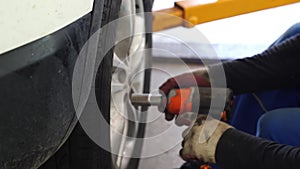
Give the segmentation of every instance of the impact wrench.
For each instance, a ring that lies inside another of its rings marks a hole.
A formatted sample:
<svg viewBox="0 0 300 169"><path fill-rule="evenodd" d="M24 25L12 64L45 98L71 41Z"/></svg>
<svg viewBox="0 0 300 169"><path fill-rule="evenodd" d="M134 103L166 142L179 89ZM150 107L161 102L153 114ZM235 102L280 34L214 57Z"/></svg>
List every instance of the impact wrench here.
<svg viewBox="0 0 300 169"><path fill-rule="evenodd" d="M166 108L169 113L176 115L184 115L184 113L191 112L199 114L208 114L210 110L212 116L213 116L224 121L228 121L232 116L233 96L232 91L228 88L213 88L214 91L212 96L212 89L208 87L189 87L191 88L172 89L169 93L167 97L163 95L159 94L137 94L133 93L131 96L131 103L136 106L158 106L159 111L163 112ZM210 101L214 101L213 105Z"/></svg>
<svg viewBox="0 0 300 169"><path fill-rule="evenodd" d="M214 112L209 114L226 122L230 119L232 115L233 99L233 95L231 90L227 88L215 88L212 96L212 88L190 87L192 88L173 89L170 91L167 97L163 95L159 94L131 94L131 103L136 106L158 106L159 111L163 112L166 108L169 113L182 116L179 121L180 125L184 124L188 125L196 118L197 114L207 114L210 112ZM200 166L200 169L213 169L209 164L204 164ZM216 104L211 104L212 100ZM178 123L177 119L174 123ZM187 113L191 111L193 113Z"/></svg>

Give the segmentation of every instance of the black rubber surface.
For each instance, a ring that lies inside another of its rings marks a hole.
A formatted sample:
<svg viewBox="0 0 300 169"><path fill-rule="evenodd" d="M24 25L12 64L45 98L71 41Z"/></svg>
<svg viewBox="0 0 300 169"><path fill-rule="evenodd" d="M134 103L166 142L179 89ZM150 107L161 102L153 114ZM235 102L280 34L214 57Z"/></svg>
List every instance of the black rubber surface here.
<svg viewBox="0 0 300 169"><path fill-rule="evenodd" d="M91 140L86 134L78 122L71 135L65 143L52 158L43 165L40 169L108 169L112 168L111 157L110 153L102 149ZM107 53L106 57L102 61L97 73L96 84L95 83L97 101L100 109L109 124L110 112L110 88L112 63L113 53L113 48L111 51ZM118 18L118 13L120 6L121 0L105 0L107 1L96 0L95 3L92 18L92 24L90 32L90 37L95 32L101 27L114 20ZM108 34L101 34L101 39L108 39L114 41L114 34L109 34L114 31L112 31ZM110 140L109 132L104 132L108 135L103 134L102 138L109 144ZM101 40L98 47L98 51L101 52L105 45ZM108 129L101 129L104 130L110 130Z"/></svg>
<svg viewBox="0 0 300 169"><path fill-rule="evenodd" d="M46 169L112 169L111 154L97 146L86 134L77 120L73 106L72 99L72 75L75 62L82 47L89 37L102 26L117 18L121 0L95 0L93 12L85 16L72 24L53 34L10 52L0 55L0 95L1 99L0 104L0 136L1 140L0 153L0 169L29 169L33 168ZM98 70L96 82L95 86L98 105L109 124L110 112L110 90L113 49L111 49L102 62ZM150 70L146 70L145 83L145 92L149 91L150 75ZM130 164L130 169L137 168L139 159L133 159ZM114 40L114 34L107 34L103 33L100 38ZM140 126L138 137L143 137L145 127L143 123ZM110 140L109 131L107 135L103 135L103 139L109 144ZM147 37L147 46L151 48L151 33ZM152 9L148 7L153 1L144 1L148 11ZM100 43L98 50L100 53L105 45ZM136 145L140 148L142 143ZM148 29L152 26L147 25ZM147 63L151 63L149 59Z"/></svg>
<svg viewBox="0 0 300 169"><path fill-rule="evenodd" d="M90 13L74 23L55 33L9 52L4 53L0 57L1 68L0 83L0 136L1 140L0 153L0 169L22 169L37 168L42 163L55 153L58 148L70 134L76 122L72 99L71 84L71 79L75 62L79 51L83 44L87 40L90 24Z"/></svg>
<svg viewBox="0 0 300 169"><path fill-rule="evenodd" d="M70 137L52 159L51 159L42 167L39 169L86 169L84 168L93 169L106 169L115 168L112 164L111 154L98 146L88 137L79 124L78 123ZM111 83L112 62L113 54L113 49L111 49L101 63L97 73L95 89L98 105L108 124L110 121L110 109ZM120 6L121 0L112 0L104 2L101 24L103 26L118 17L118 13ZM145 72L144 93L148 93L150 88L150 82L151 70L147 69ZM132 158L127 169L133 169L138 168L139 162L139 158ZM152 7L153 1L149 0L144 0L144 8L146 12L150 12ZM144 137L145 127L145 123L139 124L138 137L140 138ZM136 143L134 152L136 156L141 153L141 149L143 145L143 141ZM150 33L146 35L146 44L147 48L152 48L152 34ZM146 24L147 33L152 31L152 18L148 16ZM112 41L114 38L114 34L104 32L101 38ZM106 135L102 134L102 138L110 145L110 133L105 131ZM109 44L107 41L100 41L99 52ZM146 60L147 67L150 67L151 63L151 53L147 53ZM141 121L145 121L146 114L142 114ZM96 26L92 26L91 32L95 32ZM142 107L143 111L147 111L147 107ZM109 130L109 128L103 129L100 130ZM99 24L99 21L93 24ZM95 18L93 18L93 22L95 22Z"/></svg>

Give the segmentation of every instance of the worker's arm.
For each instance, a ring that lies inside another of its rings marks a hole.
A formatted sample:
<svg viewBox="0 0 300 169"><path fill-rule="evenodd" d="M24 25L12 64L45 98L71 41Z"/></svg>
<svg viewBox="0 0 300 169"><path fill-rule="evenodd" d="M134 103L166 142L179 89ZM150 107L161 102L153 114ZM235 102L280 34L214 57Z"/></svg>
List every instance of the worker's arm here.
<svg viewBox="0 0 300 169"><path fill-rule="evenodd" d="M167 95L170 90L174 88L178 88L194 86L207 87L211 85L214 87L227 87L232 89L235 94L247 93L259 91L283 88L288 87L300 87L300 33L282 42L281 44L273 46L262 53L249 58L239 59L221 64L207 66L208 68L184 74L171 78L163 84L161 85L160 90ZM166 118L171 120L172 118ZM225 76L225 78L221 78Z"/></svg>
<svg viewBox="0 0 300 169"><path fill-rule="evenodd" d="M300 147L294 147L280 144L250 135L237 130L227 124L212 118L205 119L207 118L203 115L199 115L196 121L186 136L182 144L183 148L180 152L182 158L187 161L195 159L210 163L216 163L223 168L234 169L299 169L300 165Z"/></svg>
<svg viewBox="0 0 300 169"><path fill-rule="evenodd" d="M280 144L250 135L234 129L229 129L224 132L217 145L216 152L216 163L225 168L236 169L286 169L284 168L293 169L299 169L300 165L300 148Z"/></svg>
<svg viewBox="0 0 300 169"><path fill-rule="evenodd" d="M287 87L300 87L300 34L299 34L287 40L278 45L272 47L268 49L262 53L248 58L240 59L228 62L221 65L215 65L208 67L211 74L218 72L222 72L221 70L224 68L226 79L227 87L231 88L235 94L248 93L258 91L274 89L282 88ZM217 86L223 83L217 78L210 77L211 82L216 84Z"/></svg>

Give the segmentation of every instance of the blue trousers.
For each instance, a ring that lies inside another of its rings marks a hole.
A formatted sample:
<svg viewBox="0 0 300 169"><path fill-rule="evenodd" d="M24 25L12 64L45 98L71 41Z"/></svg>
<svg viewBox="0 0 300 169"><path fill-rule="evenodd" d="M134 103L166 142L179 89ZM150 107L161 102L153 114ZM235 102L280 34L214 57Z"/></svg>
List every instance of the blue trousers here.
<svg viewBox="0 0 300 169"><path fill-rule="evenodd" d="M273 140L282 144L285 144L295 146L300 146L300 123L299 125L300 119L300 108L284 108L280 109L276 109L272 111L266 113L259 118L257 129L257 136L269 139L269 140Z"/></svg>
<svg viewBox="0 0 300 169"><path fill-rule="evenodd" d="M287 144L296 146L300 146L300 89L291 88L289 89L275 90L256 93L247 94L239 95L235 99L234 115L232 119L231 124L238 129L254 135L278 142L283 144ZM269 47L278 44L290 37L300 33L300 23L294 25L290 28Z"/></svg>

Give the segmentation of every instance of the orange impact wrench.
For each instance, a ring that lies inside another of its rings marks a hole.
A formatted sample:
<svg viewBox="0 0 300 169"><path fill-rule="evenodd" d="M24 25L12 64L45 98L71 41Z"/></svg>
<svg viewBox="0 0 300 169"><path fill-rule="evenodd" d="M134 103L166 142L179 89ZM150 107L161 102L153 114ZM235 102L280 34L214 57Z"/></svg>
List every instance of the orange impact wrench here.
<svg viewBox="0 0 300 169"><path fill-rule="evenodd" d="M131 100L132 104L138 106L158 106L159 111L163 112L166 106L169 112L176 115L183 114L187 112L192 112L200 114L206 114L210 111L212 116L219 119L221 115L221 120L226 121L231 118L232 114L233 98L232 91L228 88L214 88L212 89L208 87L189 87L191 88L172 89L169 93L167 97L160 94L131 94ZM211 105L211 100L213 102Z"/></svg>
<svg viewBox="0 0 300 169"><path fill-rule="evenodd" d="M167 97L159 94L154 95L152 94L131 94L131 100L132 104L138 106L153 106L151 105L157 106L162 113L166 106L169 112L176 115L181 114L185 114L187 112L193 112L193 115L198 114L208 114L209 111L217 113L210 113L214 116L218 116L215 118L221 118L221 120L226 121L231 118L232 114L233 100L233 95L231 90L227 88L215 88L212 96L212 88L206 88L190 87L192 88L174 89L170 91ZM212 167L208 164L202 164L199 169L212 169ZM196 117L194 116L186 118L182 118L191 121ZM211 101L213 101L216 103L211 104ZM189 122L185 123L188 124Z"/></svg>

